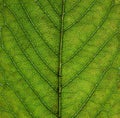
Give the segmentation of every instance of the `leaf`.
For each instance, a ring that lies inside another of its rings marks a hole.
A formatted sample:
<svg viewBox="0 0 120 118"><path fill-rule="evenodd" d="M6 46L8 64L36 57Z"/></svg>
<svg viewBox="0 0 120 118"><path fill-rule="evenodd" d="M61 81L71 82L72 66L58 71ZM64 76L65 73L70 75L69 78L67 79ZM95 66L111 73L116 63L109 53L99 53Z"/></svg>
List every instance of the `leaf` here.
<svg viewBox="0 0 120 118"><path fill-rule="evenodd" d="M120 44L120 31L119 27L120 15L120 0L46 0L0 0L0 73L0 118L52 118L120 118Z"/></svg>

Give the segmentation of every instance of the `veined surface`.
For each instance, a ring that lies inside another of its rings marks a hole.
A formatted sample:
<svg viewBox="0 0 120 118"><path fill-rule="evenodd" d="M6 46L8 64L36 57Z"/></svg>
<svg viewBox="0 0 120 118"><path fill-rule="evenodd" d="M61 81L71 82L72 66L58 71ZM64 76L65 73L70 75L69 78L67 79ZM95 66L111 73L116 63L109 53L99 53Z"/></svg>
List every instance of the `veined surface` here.
<svg viewBox="0 0 120 118"><path fill-rule="evenodd" d="M120 118L120 33L119 35L120 29L119 27L120 23L120 0L0 0L0 118L77 118Z"/></svg>

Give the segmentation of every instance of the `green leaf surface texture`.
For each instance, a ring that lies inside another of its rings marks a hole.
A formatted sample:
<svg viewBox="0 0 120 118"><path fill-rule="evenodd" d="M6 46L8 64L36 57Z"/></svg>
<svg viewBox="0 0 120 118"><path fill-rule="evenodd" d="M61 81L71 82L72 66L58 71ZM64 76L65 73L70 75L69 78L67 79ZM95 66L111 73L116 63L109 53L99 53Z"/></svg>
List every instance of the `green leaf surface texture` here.
<svg viewBox="0 0 120 118"><path fill-rule="evenodd" d="M0 118L120 118L120 33L120 0L0 0Z"/></svg>

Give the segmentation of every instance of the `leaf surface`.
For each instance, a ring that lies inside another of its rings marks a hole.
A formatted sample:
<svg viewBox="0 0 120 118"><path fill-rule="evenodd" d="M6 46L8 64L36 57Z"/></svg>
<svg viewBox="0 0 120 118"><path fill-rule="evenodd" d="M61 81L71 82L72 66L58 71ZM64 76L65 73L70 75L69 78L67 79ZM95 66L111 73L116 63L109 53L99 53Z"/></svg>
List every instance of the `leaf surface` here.
<svg viewBox="0 0 120 118"><path fill-rule="evenodd" d="M119 35L120 30L119 26L120 20L120 0L0 0L0 118L77 118L120 118L120 33Z"/></svg>

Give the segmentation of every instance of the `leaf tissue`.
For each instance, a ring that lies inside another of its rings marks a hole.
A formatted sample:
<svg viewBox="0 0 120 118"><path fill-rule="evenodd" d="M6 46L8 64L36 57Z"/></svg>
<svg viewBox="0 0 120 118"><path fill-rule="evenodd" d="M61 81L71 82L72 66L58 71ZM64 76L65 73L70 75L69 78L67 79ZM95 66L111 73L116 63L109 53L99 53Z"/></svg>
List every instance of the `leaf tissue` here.
<svg viewBox="0 0 120 118"><path fill-rule="evenodd" d="M120 0L0 0L0 118L120 118Z"/></svg>

